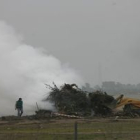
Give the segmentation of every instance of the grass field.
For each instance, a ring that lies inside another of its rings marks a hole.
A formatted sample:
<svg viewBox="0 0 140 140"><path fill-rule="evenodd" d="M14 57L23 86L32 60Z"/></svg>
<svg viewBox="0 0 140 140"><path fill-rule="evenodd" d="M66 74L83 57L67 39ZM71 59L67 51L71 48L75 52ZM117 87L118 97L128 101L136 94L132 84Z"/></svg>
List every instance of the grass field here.
<svg viewBox="0 0 140 140"><path fill-rule="evenodd" d="M140 140L140 119L119 119L116 121L113 119L109 119L101 118L99 119L60 119L40 120L28 120L24 119L18 120L0 121L0 140L75 140L75 135L74 137L75 129L75 122L77 122L77 140Z"/></svg>

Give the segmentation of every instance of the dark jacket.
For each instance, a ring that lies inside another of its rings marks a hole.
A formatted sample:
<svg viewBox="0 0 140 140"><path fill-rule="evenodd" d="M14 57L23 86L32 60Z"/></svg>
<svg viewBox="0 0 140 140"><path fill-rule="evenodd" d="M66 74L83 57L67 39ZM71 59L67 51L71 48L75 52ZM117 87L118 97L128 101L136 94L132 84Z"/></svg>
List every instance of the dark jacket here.
<svg viewBox="0 0 140 140"><path fill-rule="evenodd" d="M23 108L23 101L22 100L18 100L16 103L16 108L21 109Z"/></svg>

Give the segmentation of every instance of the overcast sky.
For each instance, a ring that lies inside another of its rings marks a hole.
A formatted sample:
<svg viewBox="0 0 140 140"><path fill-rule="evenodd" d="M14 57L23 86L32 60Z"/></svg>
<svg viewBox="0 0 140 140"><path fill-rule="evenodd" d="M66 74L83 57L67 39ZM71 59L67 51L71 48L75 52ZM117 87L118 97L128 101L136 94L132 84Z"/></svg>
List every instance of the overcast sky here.
<svg viewBox="0 0 140 140"><path fill-rule="evenodd" d="M125 84L129 83L134 84L140 83L140 12L140 0L0 0L0 20L4 20L6 22L16 30L23 38L25 43L32 46L37 47L43 48L48 53L59 59L63 63L68 63L70 67L77 70L86 83L87 81L93 85L99 84L103 81L113 81L120 82Z"/></svg>

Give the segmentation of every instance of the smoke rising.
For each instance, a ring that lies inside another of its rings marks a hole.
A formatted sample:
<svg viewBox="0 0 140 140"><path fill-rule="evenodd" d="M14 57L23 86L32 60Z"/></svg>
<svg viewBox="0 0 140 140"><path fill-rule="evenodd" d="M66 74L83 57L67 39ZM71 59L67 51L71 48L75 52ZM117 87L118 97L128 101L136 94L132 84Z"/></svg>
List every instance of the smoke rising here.
<svg viewBox="0 0 140 140"><path fill-rule="evenodd" d="M80 85L83 83L81 77L72 69L66 64L62 64L58 59L53 56L49 54L45 54L40 50L33 47L29 45L24 44L24 42L21 37L16 33L15 32L13 28L2 21L0 21L0 66L1 64L0 71L0 109L0 116L5 115L16 115L16 111L14 111L15 104L16 100L21 97L23 99L24 105L24 115L31 114L32 112L33 114L36 109L36 102L38 103L39 107L44 107L49 110L52 106L48 103L43 103L42 100L47 94L48 92L44 84L48 84L52 85L52 82L55 82L58 86L63 84L66 83L76 83Z"/></svg>

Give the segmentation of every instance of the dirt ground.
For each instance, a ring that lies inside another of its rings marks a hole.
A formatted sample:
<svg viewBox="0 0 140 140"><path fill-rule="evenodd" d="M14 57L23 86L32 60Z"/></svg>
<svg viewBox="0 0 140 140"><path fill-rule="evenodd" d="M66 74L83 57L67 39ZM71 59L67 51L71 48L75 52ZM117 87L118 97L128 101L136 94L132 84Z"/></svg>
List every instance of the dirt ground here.
<svg viewBox="0 0 140 140"><path fill-rule="evenodd" d="M102 122L100 123L105 122L105 123L108 122L140 122L140 117L135 118L127 117L115 117L117 116L111 117L105 117L107 118L100 117L84 118L79 119L77 118L58 117L53 118L49 117L51 118L46 117L48 118L35 119L29 116L18 117L14 116L4 116L6 117L1 117L0 120L0 125L10 125L14 124L17 125L21 125L25 124L23 125L35 124L46 123L55 124L72 123L72 124L76 122L80 123L87 122L89 123L94 122Z"/></svg>

